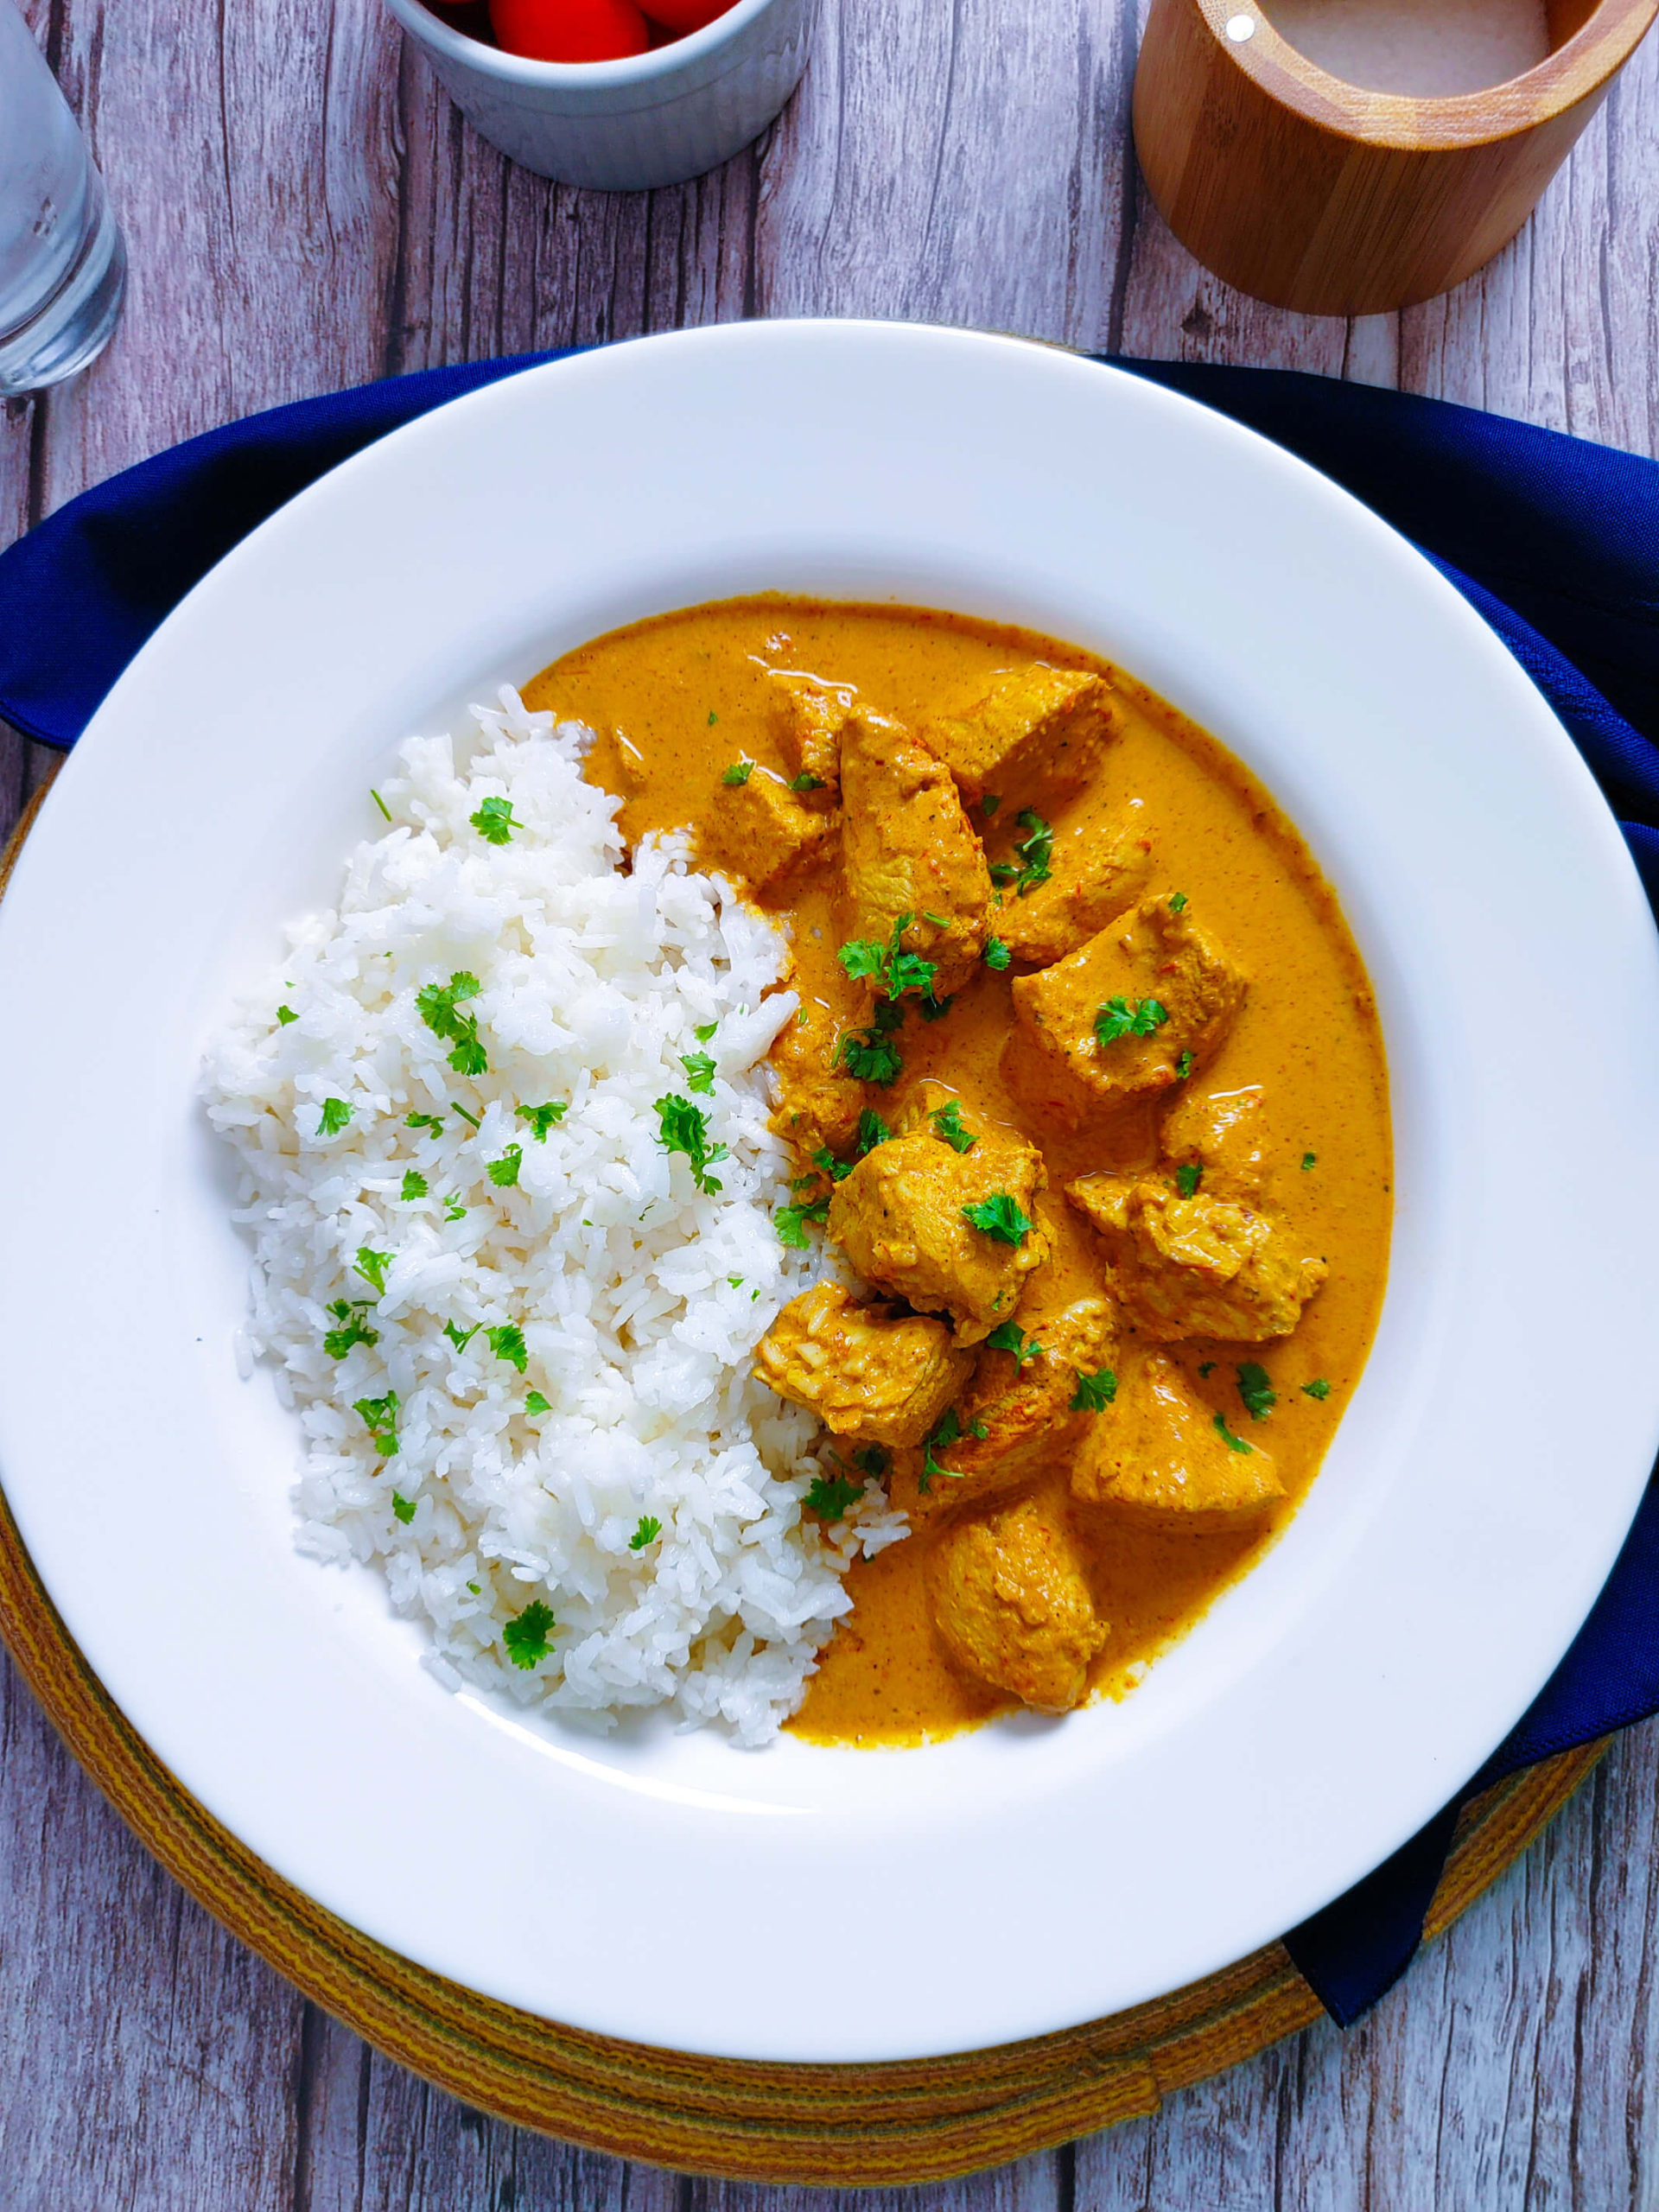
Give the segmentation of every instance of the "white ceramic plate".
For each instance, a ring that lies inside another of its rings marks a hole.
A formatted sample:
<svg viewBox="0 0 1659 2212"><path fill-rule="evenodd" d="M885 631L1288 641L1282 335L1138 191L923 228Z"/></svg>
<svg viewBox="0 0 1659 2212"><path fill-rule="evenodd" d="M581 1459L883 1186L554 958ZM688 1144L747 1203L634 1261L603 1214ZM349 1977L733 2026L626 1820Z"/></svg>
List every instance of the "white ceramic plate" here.
<svg viewBox="0 0 1659 2212"><path fill-rule="evenodd" d="M1659 1433L1659 965L1651 920L1612 821L1565 735L1494 637L1406 543L1316 474L1222 418L1132 378L1016 340L887 325L777 323L652 339L533 371L428 416L335 471L245 542L177 610L120 682L67 766L1 909L0 1469L25 1541L73 1635L148 1744L213 1813L289 1880L392 1948L493 1996L588 2029L697 2052L863 2061L986 2046L1114 2012L1236 1960L1323 1904L1395 1848L1482 1762L1548 1677L1602 1583L1636 1505ZM924 1751L735 1751L717 1736L652 1731L613 1749L442 1692L370 1575L323 1571L291 1551L289 1498L298 1443L266 1380L233 1375L248 1257L226 1221L227 1167L194 1101L201 1046L284 918L327 897L398 740L613 624L689 602L766 588L921 602L1030 624L1116 658L1231 745L1297 819L1339 891L1377 987L1395 1087L1398 1205L1391 1283L1375 1353L1322 1474L1285 1538L1123 1705L994 1726Z"/></svg>

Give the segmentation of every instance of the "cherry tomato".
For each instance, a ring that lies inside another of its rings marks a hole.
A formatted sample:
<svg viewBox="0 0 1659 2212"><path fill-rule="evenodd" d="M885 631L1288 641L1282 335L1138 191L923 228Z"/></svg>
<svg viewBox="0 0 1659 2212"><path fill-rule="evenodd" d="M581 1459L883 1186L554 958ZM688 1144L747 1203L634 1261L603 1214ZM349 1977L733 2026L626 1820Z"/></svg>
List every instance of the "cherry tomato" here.
<svg viewBox="0 0 1659 2212"><path fill-rule="evenodd" d="M498 41L505 51L527 58L563 62L595 61L622 58L646 51L650 37L645 17L632 0L490 0L490 17Z"/></svg>
<svg viewBox="0 0 1659 2212"><path fill-rule="evenodd" d="M647 11L654 20L677 35L686 35L701 29L727 11L734 0L653 0Z"/></svg>

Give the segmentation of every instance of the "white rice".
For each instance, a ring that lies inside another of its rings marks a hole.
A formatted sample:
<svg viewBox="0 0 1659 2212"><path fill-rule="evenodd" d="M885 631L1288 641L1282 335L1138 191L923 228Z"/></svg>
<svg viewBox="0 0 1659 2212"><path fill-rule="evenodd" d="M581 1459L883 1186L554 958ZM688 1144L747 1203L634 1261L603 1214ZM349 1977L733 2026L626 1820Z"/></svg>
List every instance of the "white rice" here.
<svg viewBox="0 0 1659 2212"><path fill-rule="evenodd" d="M751 1378L750 1354L782 1305L822 1271L822 1255L783 1249L771 1216L786 1197L787 1155L768 1128L767 1047L798 1001L780 989L786 944L720 880L693 873L677 840L645 840L626 874L614 801L581 779L588 730L531 714L505 689L499 711L474 709L460 771L449 737L410 740L381 794L394 825L351 854L338 911L309 916L208 1060L207 1113L241 1158L240 1210L257 1248L243 1363L267 1357L304 1437L300 1546L322 1561L380 1563L393 1607L425 1623L435 1674L602 1727L626 1708L666 1706L685 1726L719 1719L745 1745L765 1742L800 1701L817 1652L849 1604L841 1580L850 1560L906 1533L874 1484L846 1520L825 1531L802 1503L820 1464L813 1421ZM711 1170L723 1187L700 1195L686 1159L663 1149L655 1100L689 1090L681 1056L707 1051L717 1063L711 1096L692 1096L728 1154ZM488 1072L458 1075L415 999L462 970L481 984L459 1010L475 1018ZM555 1615L548 1653L528 1669L512 1662L502 1632L537 1601ZM331 1357L323 1343L344 1299L378 1339ZM396 1394L396 1452L383 1458L356 1403ZM488 797L511 801L512 842L493 847L468 822ZM515 1108L565 1101L569 1110L541 1141ZM526 1371L492 1348L488 1329L522 1329ZM354 1266L360 1249L387 1255L381 1295ZM520 1146L518 1184L499 1187L487 1170ZM320 1133L325 1100L350 1105L344 1128ZM406 1127L410 1112L441 1116L440 1134ZM662 1533L631 1549L645 1515ZM429 1194L401 1198L411 1168ZM551 1402L539 1418L525 1411L531 1390ZM443 1327L478 1331L458 1350Z"/></svg>

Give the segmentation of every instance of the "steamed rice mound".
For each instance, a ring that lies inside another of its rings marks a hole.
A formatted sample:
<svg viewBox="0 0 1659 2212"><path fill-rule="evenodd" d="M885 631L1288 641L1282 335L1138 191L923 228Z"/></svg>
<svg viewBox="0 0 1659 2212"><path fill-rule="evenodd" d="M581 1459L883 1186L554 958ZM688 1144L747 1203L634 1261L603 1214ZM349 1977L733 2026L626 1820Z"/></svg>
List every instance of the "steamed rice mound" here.
<svg viewBox="0 0 1659 2212"><path fill-rule="evenodd" d="M380 1564L393 1606L430 1629L429 1667L449 1686L473 1685L601 1727L630 1707L666 1707L685 1725L720 1719L745 1744L764 1742L799 1702L817 1653L849 1605L841 1580L852 1558L906 1533L876 1487L828 1531L803 1504L819 1464L812 1421L751 1378L752 1351L783 1305L820 1271L820 1255L784 1249L771 1216L787 1198L785 1154L768 1128L767 1047L795 1009L782 936L670 840L645 840L625 874L616 802L581 779L588 730L527 714L507 690L499 711L477 709L459 771L449 737L410 740L381 793L394 825L351 854L339 906L291 929L289 951L209 1058L207 1110L240 1156L239 1210L257 1253L243 1365L266 1357L303 1434L300 1545L321 1560ZM705 1112L719 1191L699 1191L688 1158L664 1149L656 1102L671 1094ZM416 995L460 975L480 985L454 1003L488 1064L474 1076L456 1036L433 1028ZM489 798L510 803L510 837L494 843L473 823ZM713 1058L712 1091L690 1091L685 1055Z"/></svg>

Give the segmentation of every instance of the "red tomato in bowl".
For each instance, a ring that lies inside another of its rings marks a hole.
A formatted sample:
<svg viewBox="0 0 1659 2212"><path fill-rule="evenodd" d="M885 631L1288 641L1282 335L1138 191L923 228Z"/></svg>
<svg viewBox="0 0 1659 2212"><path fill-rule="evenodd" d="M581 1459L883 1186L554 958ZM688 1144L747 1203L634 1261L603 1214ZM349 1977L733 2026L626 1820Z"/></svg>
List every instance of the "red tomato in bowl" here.
<svg viewBox="0 0 1659 2212"><path fill-rule="evenodd" d="M679 35L687 35L702 28L727 11L734 0L653 0L647 10L652 20Z"/></svg>
<svg viewBox="0 0 1659 2212"><path fill-rule="evenodd" d="M598 61L626 57L646 51L650 37L645 17L632 0L490 0L490 21L502 49L522 57L563 62Z"/></svg>

